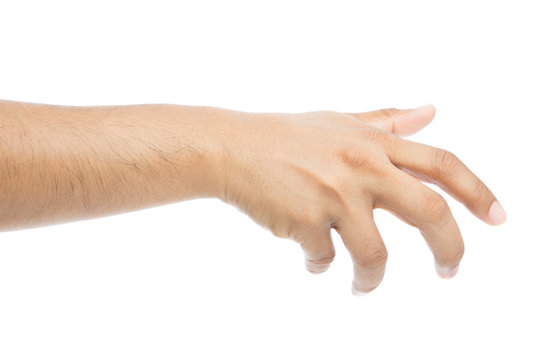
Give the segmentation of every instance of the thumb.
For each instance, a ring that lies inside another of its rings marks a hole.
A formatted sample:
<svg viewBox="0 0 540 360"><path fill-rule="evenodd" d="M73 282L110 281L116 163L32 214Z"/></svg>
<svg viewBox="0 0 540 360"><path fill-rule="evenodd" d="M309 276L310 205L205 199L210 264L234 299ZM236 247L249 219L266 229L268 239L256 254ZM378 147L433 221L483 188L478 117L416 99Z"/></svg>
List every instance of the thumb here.
<svg viewBox="0 0 540 360"><path fill-rule="evenodd" d="M382 130L390 132L396 135L407 136L416 133L430 123L434 118L436 111L434 105L425 105L420 107L412 109L385 109L362 113L350 114L359 120L370 125L378 128Z"/></svg>

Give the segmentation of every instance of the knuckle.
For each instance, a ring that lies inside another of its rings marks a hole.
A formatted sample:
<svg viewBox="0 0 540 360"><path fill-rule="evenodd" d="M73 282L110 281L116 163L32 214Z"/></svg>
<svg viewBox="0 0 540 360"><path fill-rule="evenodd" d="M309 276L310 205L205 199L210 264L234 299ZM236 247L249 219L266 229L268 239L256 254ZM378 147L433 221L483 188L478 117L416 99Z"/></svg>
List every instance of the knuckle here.
<svg viewBox="0 0 540 360"><path fill-rule="evenodd" d="M270 227L271 232L274 236L279 238L288 239L293 237L292 232L292 226L290 225L275 225Z"/></svg>
<svg viewBox="0 0 540 360"><path fill-rule="evenodd" d="M328 173L320 188L324 198L328 200L326 204L328 213L332 213L330 204L339 205L343 205L347 199L354 195L355 189L358 187L354 183L353 177L350 175L350 171L343 171L343 169L337 169Z"/></svg>
<svg viewBox="0 0 540 360"><path fill-rule="evenodd" d="M493 202L494 198L493 196L486 186L481 180L477 178L474 183L472 190L473 191L472 195L474 199L473 205L477 204L481 206L486 204L490 204Z"/></svg>
<svg viewBox="0 0 540 360"><path fill-rule="evenodd" d="M357 129L359 133L354 135L358 138L363 138L375 143L381 146L387 150L395 147L396 145L397 137L390 133L381 129L374 127L368 127L364 128Z"/></svg>
<svg viewBox="0 0 540 360"><path fill-rule="evenodd" d="M385 142L389 140L389 134L377 128L373 128L369 127L371 128L367 128L360 130L363 132L363 136L368 139L377 142Z"/></svg>
<svg viewBox="0 0 540 360"><path fill-rule="evenodd" d="M285 215L274 219L268 219L258 220L258 222L262 224L269 223L271 224L268 227L272 234L276 237L286 239L294 239L299 235L300 230L297 223L294 219Z"/></svg>
<svg viewBox="0 0 540 360"><path fill-rule="evenodd" d="M373 152L368 149L357 146L350 146L339 149L337 156L340 162L349 168L355 170L359 170L372 172L378 174L385 173L385 169L384 165Z"/></svg>
<svg viewBox="0 0 540 360"><path fill-rule="evenodd" d="M421 208L423 214L427 214L431 218L433 218L437 220L441 220L448 216L449 212L449 208L446 201L442 196L435 192L431 192L424 196L422 201Z"/></svg>
<svg viewBox="0 0 540 360"><path fill-rule="evenodd" d="M457 156L450 152L446 150L442 149L437 149L433 152L432 165L434 170L440 174L445 176L449 176L453 174L460 166L461 162Z"/></svg>
<svg viewBox="0 0 540 360"><path fill-rule="evenodd" d="M357 261L357 263L360 267L367 268L376 268L382 266L386 263L388 256L387 250L383 247L376 250L366 255L361 256Z"/></svg>
<svg viewBox="0 0 540 360"><path fill-rule="evenodd" d="M360 148L356 146L348 146L343 148L338 151L338 157L340 161L349 167L354 168L360 168L365 167L370 160L365 149Z"/></svg>
<svg viewBox="0 0 540 360"><path fill-rule="evenodd" d="M387 118L391 117L395 115L399 112L399 109L395 108L383 108L378 111L381 116L381 117L385 117Z"/></svg>
<svg viewBox="0 0 540 360"><path fill-rule="evenodd" d="M326 215L319 208L311 207L298 212L294 218L296 223L299 228L308 229L316 229L321 227L324 223L326 219Z"/></svg>
<svg viewBox="0 0 540 360"><path fill-rule="evenodd" d="M437 261L440 265L445 266L451 267L454 266L460 262L464 255L465 249L463 243L460 243L460 244L450 251L445 252L444 254L440 255Z"/></svg>
<svg viewBox="0 0 540 360"><path fill-rule="evenodd" d="M311 265L318 267L326 266L333 262L335 258L335 251L334 251L319 255L318 257L308 258L307 257L306 262Z"/></svg>

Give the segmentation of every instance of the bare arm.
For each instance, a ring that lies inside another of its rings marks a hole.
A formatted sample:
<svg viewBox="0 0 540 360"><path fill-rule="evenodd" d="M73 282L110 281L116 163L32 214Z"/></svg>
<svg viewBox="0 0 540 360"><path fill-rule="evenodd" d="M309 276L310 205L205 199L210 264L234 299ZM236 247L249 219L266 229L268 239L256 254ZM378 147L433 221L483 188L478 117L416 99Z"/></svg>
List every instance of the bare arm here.
<svg viewBox="0 0 540 360"><path fill-rule="evenodd" d="M110 107L65 107L0 101L0 230L10 230L100 216L144 208L191 198L216 196L221 174L217 171L221 150L211 135L219 130L219 111L211 108L167 105L145 105Z"/></svg>
<svg viewBox="0 0 540 360"><path fill-rule="evenodd" d="M371 291L382 281L387 257L386 249L373 220L373 208L383 208L420 230L433 254L438 274L446 279L455 275L464 252L464 244L458 227L444 198L420 182L432 182L464 204L477 217L489 224L496 225L504 222L506 215L494 195L455 155L447 151L408 141L400 137L418 131L433 119L436 111L431 105L411 110L382 110L365 113L316 112L297 114L253 114L206 107L189 107L170 105L147 105L108 107L64 107L0 101L0 229L9 230L118 213L198 197L216 197L239 208L277 236L296 240L304 250L307 270L316 273L326 271L335 254L329 229L336 228L350 253L354 266L353 291L358 294Z"/></svg>

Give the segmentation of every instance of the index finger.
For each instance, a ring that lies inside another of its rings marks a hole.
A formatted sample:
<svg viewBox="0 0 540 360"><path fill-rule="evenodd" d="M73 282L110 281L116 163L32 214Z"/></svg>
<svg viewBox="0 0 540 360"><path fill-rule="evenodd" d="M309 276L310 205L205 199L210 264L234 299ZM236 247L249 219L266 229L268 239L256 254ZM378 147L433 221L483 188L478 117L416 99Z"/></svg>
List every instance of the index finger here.
<svg viewBox="0 0 540 360"><path fill-rule="evenodd" d="M472 213L485 222L492 225L503 224L507 217L504 210L494 195L489 189L459 158L449 151L395 137L387 149L387 154L391 162L403 170L422 180L433 183L437 185L467 207Z"/></svg>

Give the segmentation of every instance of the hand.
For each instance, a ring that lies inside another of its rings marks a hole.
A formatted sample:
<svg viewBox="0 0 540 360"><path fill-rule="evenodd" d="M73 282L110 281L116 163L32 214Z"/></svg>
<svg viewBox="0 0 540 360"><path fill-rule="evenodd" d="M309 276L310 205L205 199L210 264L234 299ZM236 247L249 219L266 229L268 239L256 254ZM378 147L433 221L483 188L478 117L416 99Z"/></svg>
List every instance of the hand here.
<svg viewBox="0 0 540 360"><path fill-rule="evenodd" d="M387 251L373 219L373 208L383 208L420 230L433 254L438 274L445 279L455 275L464 252L464 245L459 229L444 198L420 182L432 182L462 203L479 218L489 224L495 225L504 222L506 215L493 194L457 157L448 151L405 140L398 136L412 134L427 125L435 116L435 108L430 105L411 110L389 109L357 114L329 112L314 112L298 114L241 114L235 117L232 127L226 135L227 158L223 164L226 174L221 193L222 200L238 207L260 224L270 229L276 236L296 240L305 252L306 267L310 272L321 273L328 268L335 254L330 231L334 227L340 235L353 260L354 268L353 293L358 294L369 292L378 286L383 279L387 257Z"/></svg>

